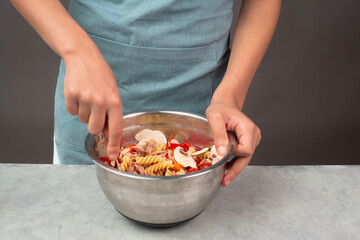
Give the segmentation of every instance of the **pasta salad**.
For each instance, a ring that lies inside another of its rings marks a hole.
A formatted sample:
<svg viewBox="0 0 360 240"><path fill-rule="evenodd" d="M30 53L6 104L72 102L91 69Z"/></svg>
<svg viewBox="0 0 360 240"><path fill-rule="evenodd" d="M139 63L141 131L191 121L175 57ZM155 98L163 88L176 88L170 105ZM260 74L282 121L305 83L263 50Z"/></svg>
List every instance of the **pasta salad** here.
<svg viewBox="0 0 360 240"><path fill-rule="evenodd" d="M135 135L136 143L121 148L117 160L111 161L107 158L106 151L106 147L107 143L106 139L102 134L97 136L99 138L95 150L101 161L110 166L119 170L137 174L155 176L169 176L180 175L193 172L204 169L216 163L221 160L223 156L218 155L216 151L215 146L198 149L187 142L180 143L175 139L171 137L168 140L162 132L145 129Z"/></svg>

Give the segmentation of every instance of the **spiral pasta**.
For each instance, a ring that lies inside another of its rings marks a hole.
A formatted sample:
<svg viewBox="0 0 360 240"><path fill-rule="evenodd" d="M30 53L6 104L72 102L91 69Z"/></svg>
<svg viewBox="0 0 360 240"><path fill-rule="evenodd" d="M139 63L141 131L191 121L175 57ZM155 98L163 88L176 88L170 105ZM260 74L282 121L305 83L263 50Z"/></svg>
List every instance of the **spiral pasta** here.
<svg viewBox="0 0 360 240"><path fill-rule="evenodd" d="M171 172L169 168L166 168L165 175L166 176L172 176L173 174L172 170Z"/></svg>
<svg viewBox="0 0 360 240"><path fill-rule="evenodd" d="M142 157L136 157L136 163L141 164L148 165L153 163L157 163L165 160L162 156L158 155L153 155L155 156L149 155L148 156Z"/></svg>
<svg viewBox="0 0 360 240"><path fill-rule="evenodd" d="M166 144L163 144L156 142L156 144L154 148L154 151L165 151L166 149Z"/></svg>
<svg viewBox="0 0 360 240"><path fill-rule="evenodd" d="M159 170L154 174L157 176L164 176L164 171L163 170Z"/></svg>
<svg viewBox="0 0 360 240"><path fill-rule="evenodd" d="M120 170L125 171L126 171L130 164L131 159L127 156L125 155L122 160L122 162L119 167Z"/></svg>
<svg viewBox="0 0 360 240"><path fill-rule="evenodd" d="M183 169L180 169L180 171L175 172L175 175L182 175L186 173Z"/></svg>
<svg viewBox="0 0 360 240"><path fill-rule="evenodd" d="M153 165L151 165L145 169L145 172L148 174L158 172L160 170L164 170L166 168L173 168L173 163L170 159L169 161L165 161L159 162Z"/></svg>

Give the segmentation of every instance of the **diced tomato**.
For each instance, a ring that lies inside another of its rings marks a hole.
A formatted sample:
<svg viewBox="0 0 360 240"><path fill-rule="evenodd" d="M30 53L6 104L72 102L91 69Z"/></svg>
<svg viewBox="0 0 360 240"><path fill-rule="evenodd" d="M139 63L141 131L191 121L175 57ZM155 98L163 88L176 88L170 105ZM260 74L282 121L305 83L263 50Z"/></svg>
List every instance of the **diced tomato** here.
<svg viewBox="0 0 360 240"><path fill-rule="evenodd" d="M196 168L189 168L191 169L187 170L187 173L195 172L199 170Z"/></svg>
<svg viewBox="0 0 360 240"><path fill-rule="evenodd" d="M105 164L110 165L111 163L111 162L108 158L104 157L102 157L99 159L105 163Z"/></svg>
<svg viewBox="0 0 360 240"><path fill-rule="evenodd" d="M204 163L199 166L199 170L201 170L211 166L213 164L211 163Z"/></svg>
<svg viewBox="0 0 360 240"><path fill-rule="evenodd" d="M131 148L128 153L130 153L130 154L134 152L136 150L133 148Z"/></svg>

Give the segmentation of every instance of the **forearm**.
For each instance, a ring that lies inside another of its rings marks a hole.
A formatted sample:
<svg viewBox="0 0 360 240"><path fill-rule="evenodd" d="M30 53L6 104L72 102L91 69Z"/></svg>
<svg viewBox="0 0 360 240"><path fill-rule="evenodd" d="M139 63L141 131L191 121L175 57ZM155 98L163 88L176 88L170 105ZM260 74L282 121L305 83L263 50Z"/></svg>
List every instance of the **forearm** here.
<svg viewBox="0 0 360 240"><path fill-rule="evenodd" d="M212 103L221 102L242 109L246 94L253 77L265 53L275 29L280 12L281 0L243 0L233 39L232 49L227 69L224 77L220 85L216 90L212 99Z"/></svg>
<svg viewBox="0 0 360 240"><path fill-rule="evenodd" d="M82 51L84 52L89 51L92 49L97 50L96 46L84 30L77 24L58 0L11 0L12 4L37 32L53 51L55 51L58 55L66 60L68 58Z"/></svg>

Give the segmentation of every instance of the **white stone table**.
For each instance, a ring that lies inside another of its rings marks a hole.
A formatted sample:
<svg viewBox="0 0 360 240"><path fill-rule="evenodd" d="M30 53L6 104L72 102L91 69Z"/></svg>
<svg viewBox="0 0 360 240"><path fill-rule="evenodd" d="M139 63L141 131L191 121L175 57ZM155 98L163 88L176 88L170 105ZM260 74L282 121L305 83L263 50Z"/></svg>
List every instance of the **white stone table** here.
<svg viewBox="0 0 360 240"><path fill-rule="evenodd" d="M0 164L0 239L103 239L157 239L274 239L360 239L360 166L250 166L227 188L222 187L205 211L192 220L173 228L156 229L142 226L127 219L118 213L106 199L97 182L94 166Z"/></svg>

